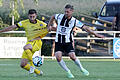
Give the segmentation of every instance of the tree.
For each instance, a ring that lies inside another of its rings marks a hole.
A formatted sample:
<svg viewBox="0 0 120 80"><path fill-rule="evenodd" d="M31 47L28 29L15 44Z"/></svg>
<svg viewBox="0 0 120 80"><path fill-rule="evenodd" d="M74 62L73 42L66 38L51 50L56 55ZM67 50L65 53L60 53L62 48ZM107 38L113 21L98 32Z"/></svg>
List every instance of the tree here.
<svg viewBox="0 0 120 80"><path fill-rule="evenodd" d="M10 7L11 11L10 12L9 17L12 17L12 24L14 24L14 20L17 20L15 21L19 20L20 16L18 12L18 1L20 1L22 9L23 9L23 13L25 13L24 5L23 0L10 0ZM0 6L1 8L3 4L3 0L0 0ZM40 0L34 0L34 2L37 6L38 5L38 1Z"/></svg>

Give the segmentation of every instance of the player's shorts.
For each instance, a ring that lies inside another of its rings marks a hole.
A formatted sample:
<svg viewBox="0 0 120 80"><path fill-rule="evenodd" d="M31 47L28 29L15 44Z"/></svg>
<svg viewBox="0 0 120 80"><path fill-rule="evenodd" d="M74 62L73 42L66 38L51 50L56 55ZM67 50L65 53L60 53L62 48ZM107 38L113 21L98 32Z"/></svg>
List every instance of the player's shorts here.
<svg viewBox="0 0 120 80"><path fill-rule="evenodd" d="M55 42L55 52L60 51L64 52L62 53L67 52L65 53L75 52L74 48L73 47L72 43L61 43Z"/></svg>
<svg viewBox="0 0 120 80"><path fill-rule="evenodd" d="M35 40L31 42L27 42L26 45L29 44L33 45L32 46L32 51L33 55L35 52L40 50L42 46L42 41L40 40ZM27 53L26 55L25 50L22 55L22 58L27 59Z"/></svg>

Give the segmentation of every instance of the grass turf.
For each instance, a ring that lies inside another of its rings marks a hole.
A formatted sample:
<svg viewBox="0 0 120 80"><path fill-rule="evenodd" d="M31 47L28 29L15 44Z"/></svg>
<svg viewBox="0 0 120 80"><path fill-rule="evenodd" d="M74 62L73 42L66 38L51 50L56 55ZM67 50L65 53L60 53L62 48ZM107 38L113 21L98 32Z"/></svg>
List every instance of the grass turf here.
<svg viewBox="0 0 120 80"><path fill-rule="evenodd" d="M44 72L43 76L34 77L33 75L29 75L28 72L20 68L19 63L20 65L20 59L0 59L0 80L70 80L67 76L66 78L66 74L58 64L56 61L56 60L45 59L44 64L38 69L40 69ZM120 67L119 69L120 63L118 59L117 60L109 59L80 59L82 64L83 64L83 65L90 73L89 77L88 75L87 77L82 74L79 69L75 64L74 66L74 62L70 61L72 60L65 59L65 61L67 65L68 66L75 77L76 78L72 79L71 80L120 80Z"/></svg>

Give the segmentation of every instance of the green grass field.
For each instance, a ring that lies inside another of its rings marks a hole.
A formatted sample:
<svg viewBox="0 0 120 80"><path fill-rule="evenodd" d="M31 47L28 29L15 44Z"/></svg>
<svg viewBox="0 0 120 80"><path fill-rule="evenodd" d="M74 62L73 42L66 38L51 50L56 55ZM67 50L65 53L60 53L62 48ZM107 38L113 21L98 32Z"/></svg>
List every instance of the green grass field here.
<svg viewBox="0 0 120 80"><path fill-rule="evenodd" d="M39 68L44 72L43 76L34 77L29 75L27 71L24 70L19 67L20 61L20 59L0 59L0 80L70 80L70 79L67 78L65 73L60 67L57 63L56 60L45 59L44 64ZM74 74L75 78L71 80L120 80L120 62L119 62L120 60L106 59L81 59L81 62L86 69L90 72L90 75L87 77L82 74L79 70L77 66L75 65L74 64L71 60L65 60L67 65L68 65L73 74Z"/></svg>

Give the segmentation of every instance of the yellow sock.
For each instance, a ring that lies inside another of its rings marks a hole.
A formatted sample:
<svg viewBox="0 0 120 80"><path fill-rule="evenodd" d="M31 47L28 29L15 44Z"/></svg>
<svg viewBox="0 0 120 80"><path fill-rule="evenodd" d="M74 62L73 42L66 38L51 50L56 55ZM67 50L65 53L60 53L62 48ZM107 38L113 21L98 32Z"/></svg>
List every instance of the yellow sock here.
<svg viewBox="0 0 120 80"><path fill-rule="evenodd" d="M36 74L40 74L40 70L36 69L34 71Z"/></svg>
<svg viewBox="0 0 120 80"><path fill-rule="evenodd" d="M23 68L28 71L30 70L30 64L28 64ZM40 74L40 70L36 69L33 71L37 74Z"/></svg>
<svg viewBox="0 0 120 80"><path fill-rule="evenodd" d="M26 64L28 65L24 66L24 69L28 71L30 70L30 64Z"/></svg>
<svg viewBox="0 0 120 80"><path fill-rule="evenodd" d="M30 60L30 66L34 66L32 58L33 54L31 51L31 50L28 49L24 51L26 52L29 62Z"/></svg>

